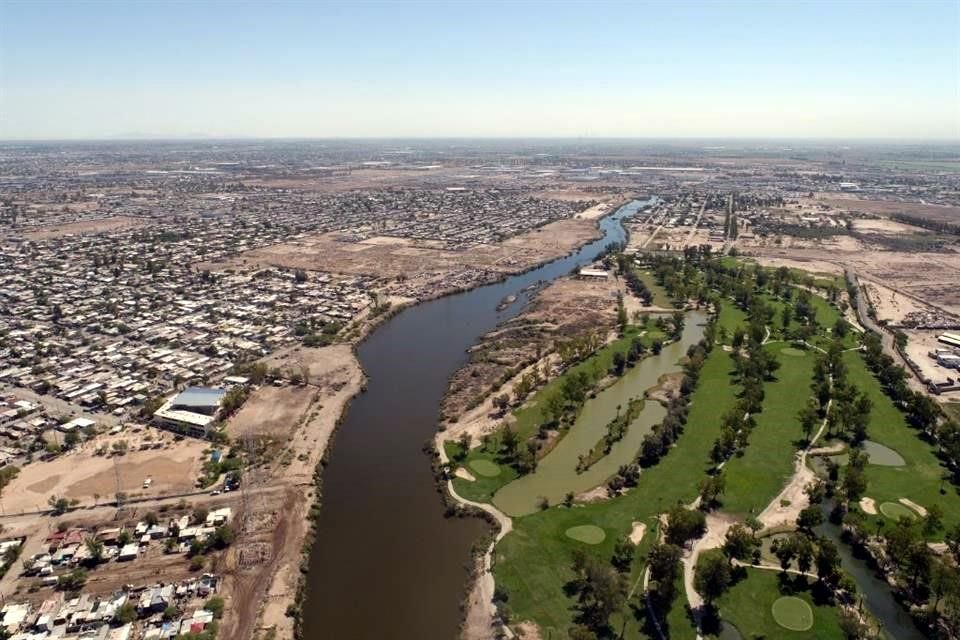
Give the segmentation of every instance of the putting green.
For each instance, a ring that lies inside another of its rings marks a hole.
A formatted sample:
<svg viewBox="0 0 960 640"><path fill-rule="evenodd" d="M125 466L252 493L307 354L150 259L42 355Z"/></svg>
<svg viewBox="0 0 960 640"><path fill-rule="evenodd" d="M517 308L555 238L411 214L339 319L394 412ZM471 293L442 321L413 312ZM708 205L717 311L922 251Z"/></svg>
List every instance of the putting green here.
<svg viewBox="0 0 960 640"><path fill-rule="evenodd" d="M783 347L780 351L781 354L789 356L797 356L797 357L806 355L806 352L804 350L793 347L786 346L788 347Z"/></svg>
<svg viewBox="0 0 960 640"><path fill-rule="evenodd" d="M916 519L917 516L915 512L909 508L899 503L891 502L885 502L880 505L879 509L881 513L891 519L899 521L902 517L906 517L910 519Z"/></svg>
<svg viewBox="0 0 960 640"><path fill-rule="evenodd" d="M785 629L796 631L805 631L813 627L814 615L809 604L803 599L793 596L784 596L777 599L772 606L772 613L776 622Z"/></svg>
<svg viewBox="0 0 960 640"><path fill-rule="evenodd" d="M565 535L570 538L586 544L596 545L602 542L606 536L605 531L600 527L593 525L580 525L569 528L565 531Z"/></svg>
<svg viewBox="0 0 960 640"><path fill-rule="evenodd" d="M490 477L498 476L501 472L500 467L495 463L489 460L480 458L469 462L469 466L481 476Z"/></svg>
<svg viewBox="0 0 960 640"><path fill-rule="evenodd" d="M880 443L869 440L865 440L862 444L862 448L869 456L869 464L881 466L905 466L905 459L896 451Z"/></svg>

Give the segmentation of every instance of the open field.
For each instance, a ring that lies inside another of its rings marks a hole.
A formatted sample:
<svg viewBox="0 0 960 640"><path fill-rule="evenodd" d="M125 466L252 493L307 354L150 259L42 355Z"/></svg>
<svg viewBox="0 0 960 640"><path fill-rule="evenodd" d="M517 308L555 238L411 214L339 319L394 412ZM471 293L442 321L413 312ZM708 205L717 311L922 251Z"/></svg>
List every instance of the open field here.
<svg viewBox="0 0 960 640"><path fill-rule="evenodd" d="M79 500L82 506L115 499L117 491L133 496L157 496L193 491L210 443L191 439L175 442L171 434L148 429L141 434L123 433L113 436L102 436L48 462L38 462L25 466L3 492L3 508L5 514L48 509L47 500L52 495ZM128 442L129 452L121 456L95 455L96 447L113 445L122 441ZM138 451L139 445L163 443L161 448ZM153 479L150 488L145 490L142 483L148 477ZM149 440L144 439L148 435L153 437Z"/></svg>
<svg viewBox="0 0 960 640"><path fill-rule="evenodd" d="M436 242L390 237L374 237L357 242L343 241L341 233L325 233L242 253L226 262L210 265L221 268L269 265L350 275L367 275L388 279L405 278L408 286L422 283L424 287L439 287L445 279L460 286L474 285L511 273L523 271L548 260L564 256L600 235L595 220L565 219L545 225L535 230L512 237L496 245L479 245L458 252L443 248ZM434 295L450 290L450 286L429 292Z"/></svg>
<svg viewBox="0 0 960 640"><path fill-rule="evenodd" d="M955 223L960 222L960 207L935 205L912 202L898 202L852 198L847 195L831 194L824 193L818 195L818 200L835 208L886 216L897 214L904 214L918 217L938 222L948 222Z"/></svg>
<svg viewBox="0 0 960 640"><path fill-rule="evenodd" d="M315 392L311 387L296 387L290 386L279 388L266 385L255 391L244 405L228 422L227 433L234 438L258 435L285 438L296 424L300 417L304 415L312 402Z"/></svg>
<svg viewBox="0 0 960 640"><path fill-rule="evenodd" d="M144 219L128 216L113 216L105 218L86 220L70 223L39 227L31 230L23 234L25 238L32 240L43 240L70 235L79 235L138 228L145 226L148 222Z"/></svg>

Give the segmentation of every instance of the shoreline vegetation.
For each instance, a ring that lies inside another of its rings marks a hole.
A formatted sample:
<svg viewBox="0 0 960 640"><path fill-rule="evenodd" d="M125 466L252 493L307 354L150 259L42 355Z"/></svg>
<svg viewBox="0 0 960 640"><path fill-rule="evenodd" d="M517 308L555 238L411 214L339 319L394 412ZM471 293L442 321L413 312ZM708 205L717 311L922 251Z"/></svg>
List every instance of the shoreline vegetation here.
<svg viewBox="0 0 960 640"><path fill-rule="evenodd" d="M922 542L960 536L960 502L929 476L939 465L934 449L911 431L910 426L932 433L940 415L902 387L902 375L894 375L875 338L856 335L844 318L848 305L840 282L784 269L765 268L728 258L687 257L708 267L705 278L687 273L664 283L666 258L654 259L655 278L675 297L715 304L708 343L724 347L691 354L678 398L690 398L675 407L638 454L640 473L619 474L599 503L570 494L561 506L544 502L538 512L509 519L510 534L501 531L477 568L471 594L482 579L491 583L496 612L474 598L468 604L488 611L486 631L478 627L476 612L466 611L464 638L493 638L494 628L532 638L557 633L586 638L601 637L614 627L622 637L694 637L699 633L719 633L723 619L752 629L745 596L779 572L773 597L798 595L815 605L811 624L827 639L876 631L878 621L856 606L857 585L842 570L831 541L814 533L822 500L832 497L839 506L831 516L843 522L844 538L867 547L918 621L936 625L938 595L930 609L898 561L923 529ZM455 441L441 431L435 440L439 480L446 480L451 500L489 503L497 490L531 470L502 455L510 427L503 427L476 447L472 437ZM897 525L895 539L883 538L877 517L864 517L855 505L864 492L876 493L885 505L898 502L921 514ZM872 463L858 451L867 437L904 454L906 472L922 484L906 494L894 486L898 468ZM624 431L619 414L577 469L594 463ZM511 411L514 416L545 396L550 384L572 373L571 367L561 368ZM638 520L647 516L661 524L657 542L647 537L624 547ZM825 473L803 456L794 470L794 455L820 438L827 441L810 460L827 460ZM497 475L452 473L470 467L473 460L497 461L501 461ZM589 526L600 530L599 543L572 540L562 532ZM630 616L621 611L642 582L649 595L646 607L638 605ZM781 621L769 617L757 623L769 633L784 633ZM851 446L850 463L844 468L829 454ZM950 570L926 550L923 562L937 572ZM595 591L609 584L607 605ZM600 559L612 553L612 570ZM801 390L810 385L809 407ZM585 357L594 358L612 343Z"/></svg>

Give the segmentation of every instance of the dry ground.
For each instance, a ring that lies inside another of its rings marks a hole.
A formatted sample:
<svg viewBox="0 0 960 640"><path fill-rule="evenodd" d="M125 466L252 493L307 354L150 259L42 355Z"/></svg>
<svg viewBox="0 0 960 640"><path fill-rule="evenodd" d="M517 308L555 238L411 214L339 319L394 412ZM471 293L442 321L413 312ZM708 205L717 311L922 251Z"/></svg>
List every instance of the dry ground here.
<svg viewBox="0 0 960 640"><path fill-rule="evenodd" d="M228 421L227 432L232 438L241 438L255 435L259 436L286 437L301 416L305 414L313 400L316 391L310 386L299 387L291 386L283 387L265 386L256 390L241 409Z"/></svg>
<svg viewBox="0 0 960 640"><path fill-rule="evenodd" d="M38 462L25 466L3 492L3 509L6 514L47 509L48 498L52 495L79 500L82 506L113 499L118 490L132 496L159 496L192 491L199 476L209 443L191 439L174 442L172 435L148 428L142 434L124 433L114 436L101 436L49 462ZM129 445L129 452L122 456L95 456L96 448L125 439ZM163 441L165 446L160 449L136 450L141 443ZM152 477L150 489L143 489L142 484L146 477ZM142 437L151 434L154 438L148 441Z"/></svg>
<svg viewBox="0 0 960 640"><path fill-rule="evenodd" d="M532 363L552 349L553 343L589 331L608 332L614 328L616 321L616 295L621 285L615 280L582 280L568 277L558 279L536 294L534 301L517 317L499 326L483 338L479 344L471 350L471 361L452 376L442 413L446 416L460 416L477 397L489 394L491 385L509 370Z"/></svg>
<svg viewBox="0 0 960 640"><path fill-rule="evenodd" d="M904 330L908 337L906 352L920 367L923 371L925 376L934 381L945 381L948 377L956 379L960 374L957 370L940 366L936 361L929 357L928 353L938 348L946 347L937 341L937 337L942 331L922 330ZM950 397L955 393L948 393L943 397Z"/></svg>
<svg viewBox="0 0 960 640"><path fill-rule="evenodd" d="M30 240L42 240L69 235L96 233L108 231L117 231L123 229L131 229L144 226L147 222L140 218L124 216L115 216L106 218L90 220L84 220L72 223L46 226L23 233L24 237Z"/></svg>
<svg viewBox="0 0 960 640"><path fill-rule="evenodd" d="M899 213L920 217L935 221L957 223L960 219L960 207L904 202L896 202L860 199L846 194L822 193L818 195L818 201L835 208L887 216Z"/></svg>
<svg viewBox="0 0 960 640"><path fill-rule="evenodd" d="M343 242L339 233L316 234L303 239L245 252L230 260L210 265L214 268L249 267L272 265L350 275L368 275L393 280L403 276L403 291L423 291L423 297L432 297L454 289L470 287L505 275L523 271L546 261L566 255L586 243L601 236L594 219L565 219L508 239L496 245L481 245L462 251L450 251L430 242L419 242L393 237L375 237L359 242Z"/></svg>

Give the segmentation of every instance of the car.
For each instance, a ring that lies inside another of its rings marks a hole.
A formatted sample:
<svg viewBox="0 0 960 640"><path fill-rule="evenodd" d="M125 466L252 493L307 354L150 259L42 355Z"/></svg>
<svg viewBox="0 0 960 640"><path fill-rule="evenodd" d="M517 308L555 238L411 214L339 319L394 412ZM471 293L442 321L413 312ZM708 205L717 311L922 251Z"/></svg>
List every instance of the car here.
<svg viewBox="0 0 960 640"><path fill-rule="evenodd" d="M214 496L220 495L221 491L218 489L219 490L215 490L211 491L209 495Z"/></svg>

